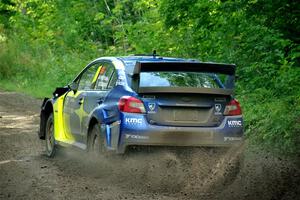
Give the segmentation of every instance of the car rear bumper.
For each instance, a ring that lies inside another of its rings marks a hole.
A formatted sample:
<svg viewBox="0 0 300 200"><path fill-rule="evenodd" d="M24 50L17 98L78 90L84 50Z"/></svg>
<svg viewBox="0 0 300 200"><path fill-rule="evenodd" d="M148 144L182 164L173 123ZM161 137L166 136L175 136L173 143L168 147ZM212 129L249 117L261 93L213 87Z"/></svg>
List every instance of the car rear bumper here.
<svg viewBox="0 0 300 200"><path fill-rule="evenodd" d="M146 118L142 115L130 114L127 113L122 115L121 132L119 143L119 152L125 151L127 146L136 145L146 145L179 146L230 146L235 144L240 143L243 137L243 121L242 116L227 116L219 127L184 127L164 126L152 125L147 122Z"/></svg>

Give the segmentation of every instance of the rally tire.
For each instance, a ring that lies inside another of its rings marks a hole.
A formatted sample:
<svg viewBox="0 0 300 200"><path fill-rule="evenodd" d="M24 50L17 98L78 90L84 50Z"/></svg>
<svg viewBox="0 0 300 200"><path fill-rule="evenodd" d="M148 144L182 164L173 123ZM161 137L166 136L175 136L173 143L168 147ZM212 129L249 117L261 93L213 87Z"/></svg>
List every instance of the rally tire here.
<svg viewBox="0 0 300 200"><path fill-rule="evenodd" d="M97 123L91 128L89 136L88 149L89 153L94 157L106 156L107 155L107 151L105 145L106 140L105 139L102 134L101 131L100 125Z"/></svg>
<svg viewBox="0 0 300 200"><path fill-rule="evenodd" d="M45 137L46 155L49 157L54 157L56 150L55 140L54 135L54 126L53 113L51 113L48 118L46 123L45 132Z"/></svg>

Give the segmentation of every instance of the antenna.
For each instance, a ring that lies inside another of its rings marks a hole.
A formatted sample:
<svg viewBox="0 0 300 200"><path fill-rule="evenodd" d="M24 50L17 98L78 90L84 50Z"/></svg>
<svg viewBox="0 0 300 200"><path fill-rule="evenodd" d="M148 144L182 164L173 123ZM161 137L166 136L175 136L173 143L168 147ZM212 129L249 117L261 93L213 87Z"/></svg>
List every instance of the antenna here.
<svg viewBox="0 0 300 200"><path fill-rule="evenodd" d="M153 58L156 58L157 54L156 55L156 50L153 50Z"/></svg>

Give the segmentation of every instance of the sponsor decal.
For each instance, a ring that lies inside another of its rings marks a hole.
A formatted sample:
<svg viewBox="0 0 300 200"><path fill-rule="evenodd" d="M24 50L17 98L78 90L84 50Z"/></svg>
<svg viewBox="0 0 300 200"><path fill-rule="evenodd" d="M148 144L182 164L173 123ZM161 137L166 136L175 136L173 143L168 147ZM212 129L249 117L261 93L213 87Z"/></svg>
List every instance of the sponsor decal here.
<svg viewBox="0 0 300 200"><path fill-rule="evenodd" d="M240 120L228 120L227 122L229 127L242 127L242 121Z"/></svg>
<svg viewBox="0 0 300 200"><path fill-rule="evenodd" d="M156 104L154 103L148 103L148 106L149 110L153 112L155 110L156 106Z"/></svg>
<svg viewBox="0 0 300 200"><path fill-rule="evenodd" d="M242 139L242 137L224 137L224 141L241 141Z"/></svg>
<svg viewBox="0 0 300 200"><path fill-rule="evenodd" d="M221 114L222 105L220 104L215 104L214 108L215 106L215 114L217 115L221 115L222 113Z"/></svg>
<svg viewBox="0 0 300 200"><path fill-rule="evenodd" d="M125 76L121 75L120 75L117 80L116 83L116 85L120 85L124 86L125 84Z"/></svg>
<svg viewBox="0 0 300 200"><path fill-rule="evenodd" d="M121 80L117 80L116 85L124 86L126 84Z"/></svg>
<svg viewBox="0 0 300 200"><path fill-rule="evenodd" d="M128 124L142 124L142 119L140 118L125 118L125 123Z"/></svg>
<svg viewBox="0 0 300 200"><path fill-rule="evenodd" d="M134 135L129 134L125 134L125 138L128 139L138 139L145 140L149 139L149 136Z"/></svg>

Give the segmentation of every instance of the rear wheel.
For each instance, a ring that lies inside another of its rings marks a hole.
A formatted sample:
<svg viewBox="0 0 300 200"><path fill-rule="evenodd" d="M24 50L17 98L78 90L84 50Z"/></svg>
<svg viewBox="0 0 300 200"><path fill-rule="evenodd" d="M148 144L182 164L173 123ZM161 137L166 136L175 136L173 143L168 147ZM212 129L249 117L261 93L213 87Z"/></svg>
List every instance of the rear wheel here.
<svg viewBox="0 0 300 200"><path fill-rule="evenodd" d="M53 113L51 113L48 118L47 120L45 132L45 137L46 149L46 153L48 157L53 157L55 154L56 147L55 146L54 129Z"/></svg>
<svg viewBox="0 0 300 200"><path fill-rule="evenodd" d="M106 140L104 138L101 133L101 129L99 125L100 124L95 124L92 128L90 133L89 136L89 143L88 141L89 147L89 153L94 156L97 157L98 157L101 155L106 155L107 153L107 149L106 151L105 144Z"/></svg>

